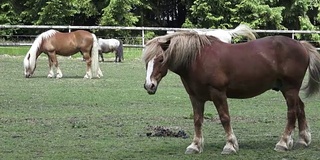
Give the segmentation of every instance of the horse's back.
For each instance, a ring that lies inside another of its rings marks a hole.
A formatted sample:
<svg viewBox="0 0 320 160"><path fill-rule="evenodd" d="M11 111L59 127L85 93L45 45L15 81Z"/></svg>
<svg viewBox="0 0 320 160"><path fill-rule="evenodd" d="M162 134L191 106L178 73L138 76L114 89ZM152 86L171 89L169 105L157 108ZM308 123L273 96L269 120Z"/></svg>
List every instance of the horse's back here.
<svg viewBox="0 0 320 160"><path fill-rule="evenodd" d="M45 40L43 48L45 52L50 52L55 51L56 53L57 54L65 56L69 56L74 54L78 52L90 52L93 44L93 38L91 33L87 31L83 30L76 30L78 31L68 32L58 32L53 36L49 39Z"/></svg>
<svg viewBox="0 0 320 160"><path fill-rule="evenodd" d="M105 39L99 38L98 42L102 51L100 52L104 52L104 53L113 51L117 49L120 44L120 41L116 39Z"/></svg>

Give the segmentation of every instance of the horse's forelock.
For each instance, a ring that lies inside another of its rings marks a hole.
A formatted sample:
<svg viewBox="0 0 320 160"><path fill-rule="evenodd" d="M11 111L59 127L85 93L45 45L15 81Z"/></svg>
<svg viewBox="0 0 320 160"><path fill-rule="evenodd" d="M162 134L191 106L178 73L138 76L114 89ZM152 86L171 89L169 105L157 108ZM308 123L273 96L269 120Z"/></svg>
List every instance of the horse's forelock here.
<svg viewBox="0 0 320 160"><path fill-rule="evenodd" d="M143 52L143 56L142 58L145 62L146 63L147 63L152 59L155 57L163 54L163 51L158 41L157 40L159 39L153 39L151 40L147 42L149 43L147 43L145 48Z"/></svg>
<svg viewBox="0 0 320 160"><path fill-rule="evenodd" d="M191 62L195 60L196 56L199 54L202 47L211 43L211 39L205 35L200 35L195 32L177 32L169 34L162 36L156 37L151 40L147 42L145 50L144 49L143 59L146 63L155 57L163 54L164 63L168 62L172 69L174 69L180 66L184 66L187 67ZM164 51L161 47L161 44L168 43L166 42L170 41L168 48Z"/></svg>

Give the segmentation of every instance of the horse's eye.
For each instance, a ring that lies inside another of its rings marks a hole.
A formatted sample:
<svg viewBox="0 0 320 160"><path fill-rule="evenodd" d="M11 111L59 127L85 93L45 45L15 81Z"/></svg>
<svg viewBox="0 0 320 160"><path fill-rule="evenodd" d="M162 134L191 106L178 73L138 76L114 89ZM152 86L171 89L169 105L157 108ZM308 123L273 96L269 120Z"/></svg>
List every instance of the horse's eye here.
<svg viewBox="0 0 320 160"><path fill-rule="evenodd" d="M165 60L162 59L160 59L159 62L161 63Z"/></svg>

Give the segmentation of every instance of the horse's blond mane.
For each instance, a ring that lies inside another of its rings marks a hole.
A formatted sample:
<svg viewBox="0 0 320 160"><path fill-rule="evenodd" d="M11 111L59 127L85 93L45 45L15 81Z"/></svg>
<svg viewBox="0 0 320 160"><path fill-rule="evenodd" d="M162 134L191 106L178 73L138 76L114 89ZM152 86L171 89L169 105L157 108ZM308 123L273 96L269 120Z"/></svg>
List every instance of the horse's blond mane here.
<svg viewBox="0 0 320 160"><path fill-rule="evenodd" d="M32 52L36 52L39 48L40 47L43 40L51 37L57 32L59 31L57 31L52 29L50 30L49 30L45 32L44 32L37 36L37 37L33 43L29 51L30 53L30 51Z"/></svg>
<svg viewBox="0 0 320 160"><path fill-rule="evenodd" d="M211 43L211 37L204 35L200 35L195 32L185 31L187 32L177 32L169 34L163 36L159 36L154 38L147 43L143 55L143 59L146 63L156 56L163 55L164 59L164 63L168 63L170 68L174 70L176 67L183 66L187 67L193 61L194 61L198 54L200 54L200 50L202 47ZM169 40L170 42L168 47L164 52L160 45L165 45Z"/></svg>

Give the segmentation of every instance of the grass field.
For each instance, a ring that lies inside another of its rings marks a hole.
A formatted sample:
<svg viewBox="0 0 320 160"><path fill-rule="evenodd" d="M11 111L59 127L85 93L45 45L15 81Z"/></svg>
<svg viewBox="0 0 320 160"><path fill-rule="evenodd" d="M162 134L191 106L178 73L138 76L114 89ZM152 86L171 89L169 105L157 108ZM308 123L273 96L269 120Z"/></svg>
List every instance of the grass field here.
<svg viewBox="0 0 320 160"><path fill-rule="evenodd" d="M289 152L279 153L272 150L278 141L286 122L286 108L284 100L279 92L269 91L262 95L251 99L241 100L230 99L229 102L233 128L239 142L240 150L236 155L220 155L225 142L224 132L212 103L206 103L206 119L203 127L205 142L204 152L196 155L184 155L185 148L191 143L193 135L193 121L190 117L192 110L188 97L177 75L170 72L162 81L156 94L151 96L147 94L143 87L145 76L145 66L140 59L141 51L136 49L125 49L125 62L118 64L111 62L99 63L104 75L101 79L83 79L85 72L85 64L78 55L72 58L59 57L60 66L64 75L63 79L50 79L46 78L48 71L47 57L43 55L38 59L37 68L34 76L28 79L24 78L22 61L28 48L0 48L0 159L109 159L172 159L176 160L197 159L284 159L320 159L320 117L319 96L308 99L303 98L306 105L306 113L312 133L312 143L307 149L295 149ZM190 138L160 137L146 137L149 126L163 126L183 130L188 134ZM107 55L110 61L113 60L113 55ZM297 138L297 132L293 138Z"/></svg>

